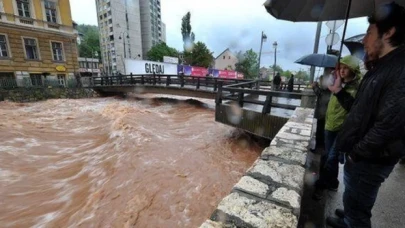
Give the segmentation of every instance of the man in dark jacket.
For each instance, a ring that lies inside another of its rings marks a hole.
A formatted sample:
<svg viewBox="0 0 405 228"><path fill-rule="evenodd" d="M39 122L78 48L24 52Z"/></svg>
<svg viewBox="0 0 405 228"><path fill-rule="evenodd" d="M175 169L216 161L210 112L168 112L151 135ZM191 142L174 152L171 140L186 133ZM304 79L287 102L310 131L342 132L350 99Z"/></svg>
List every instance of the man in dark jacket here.
<svg viewBox="0 0 405 228"><path fill-rule="evenodd" d="M343 198L344 211L339 210L335 213L343 219L328 218L327 223L333 227L371 227L371 211L374 205L380 186L389 175L405 151L405 41L405 9L394 2L378 8L374 16L369 17L370 24L363 42L368 58L373 61L373 66L363 78L355 99L349 95L341 88L341 81L338 76L334 85L329 87L341 104L349 113L338 136L336 143L336 150L346 154L344 173L345 190Z"/></svg>
<svg viewBox="0 0 405 228"><path fill-rule="evenodd" d="M280 89L281 79L280 73L277 73L273 80L273 85L274 83L275 90L279 90Z"/></svg>
<svg viewBox="0 0 405 228"><path fill-rule="evenodd" d="M288 82L287 88L288 92L293 92L294 82L294 76L292 73L291 76Z"/></svg>

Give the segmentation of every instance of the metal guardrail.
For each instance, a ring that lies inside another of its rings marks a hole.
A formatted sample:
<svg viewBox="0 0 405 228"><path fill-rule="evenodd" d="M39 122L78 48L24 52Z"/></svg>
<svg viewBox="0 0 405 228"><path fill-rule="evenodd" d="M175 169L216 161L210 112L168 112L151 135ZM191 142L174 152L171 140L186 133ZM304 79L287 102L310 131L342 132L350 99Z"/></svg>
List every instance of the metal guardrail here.
<svg viewBox="0 0 405 228"><path fill-rule="evenodd" d="M221 83L219 83L218 88L216 99L216 104L219 105L225 100L236 101L239 106L242 107L246 104L250 104L261 105L263 106L262 110L262 114L267 114L271 112L272 107L294 110L298 106L285 104L273 103L272 98L274 97L278 97L294 99L301 99L305 94L294 92L273 91L265 90L260 90L260 81L252 81L248 82L225 86ZM267 98L263 101L256 99L251 99L252 97L256 97L259 96L264 96ZM255 88L253 89L247 89L242 87Z"/></svg>
<svg viewBox="0 0 405 228"><path fill-rule="evenodd" d="M217 91L218 86L220 82L226 85L231 85L237 83L244 82L248 82L251 80L241 79L228 79L224 78L204 77L187 76L177 75L120 75L118 76L92 77L88 87L100 88L104 87L119 86L149 85L157 86L176 87L184 88L185 87L193 87L198 90L200 89L213 88L213 91Z"/></svg>

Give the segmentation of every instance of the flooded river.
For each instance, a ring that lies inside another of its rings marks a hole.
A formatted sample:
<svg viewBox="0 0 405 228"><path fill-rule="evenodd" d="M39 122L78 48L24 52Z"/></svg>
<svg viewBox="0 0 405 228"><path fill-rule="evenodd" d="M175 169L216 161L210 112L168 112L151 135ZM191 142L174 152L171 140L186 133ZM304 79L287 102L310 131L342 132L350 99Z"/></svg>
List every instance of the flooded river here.
<svg viewBox="0 0 405 228"><path fill-rule="evenodd" d="M50 100L41 102L21 104L0 101L0 227L197 227L208 218L222 198L229 193L232 187L259 155L262 149L254 140L230 127L214 122L214 110L206 107L200 102L180 102L176 100L148 99L134 99L98 98L77 100Z"/></svg>

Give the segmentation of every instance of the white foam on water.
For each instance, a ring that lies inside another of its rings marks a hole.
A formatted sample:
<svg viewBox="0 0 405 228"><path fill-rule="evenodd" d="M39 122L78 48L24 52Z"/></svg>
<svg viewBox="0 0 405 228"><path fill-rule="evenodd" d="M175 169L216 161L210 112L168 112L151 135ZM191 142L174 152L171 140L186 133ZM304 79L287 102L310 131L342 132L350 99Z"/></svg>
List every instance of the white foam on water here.
<svg viewBox="0 0 405 228"><path fill-rule="evenodd" d="M54 220L58 217L59 217L60 213L61 212L55 211L57 212L51 212L37 218L38 222L32 227L35 228L39 228L46 227L48 223Z"/></svg>

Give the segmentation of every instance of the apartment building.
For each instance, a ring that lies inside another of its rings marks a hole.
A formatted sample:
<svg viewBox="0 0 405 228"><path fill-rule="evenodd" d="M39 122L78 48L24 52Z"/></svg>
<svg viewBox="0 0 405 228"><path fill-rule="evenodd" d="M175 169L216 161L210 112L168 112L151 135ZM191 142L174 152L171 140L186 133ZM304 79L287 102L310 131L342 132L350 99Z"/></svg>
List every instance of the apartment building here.
<svg viewBox="0 0 405 228"><path fill-rule="evenodd" d="M161 7L160 0L140 0L141 13L141 17L142 45L143 55L146 56L146 53L156 44L163 41L164 42L166 41L165 32L166 28L161 19Z"/></svg>
<svg viewBox="0 0 405 228"><path fill-rule="evenodd" d="M0 0L0 80L13 80L18 86L37 85L42 85L45 79L54 79L59 81L61 85L65 85L67 78L73 78L78 68L76 38L76 34L72 20L69 0Z"/></svg>
<svg viewBox="0 0 405 228"><path fill-rule="evenodd" d="M108 74L125 73L125 64L124 60L127 58L132 59L142 59L150 49L154 45L161 41L166 41L166 36L165 26L161 20L161 15L160 0L96 0L99 30L100 30L100 41L103 64L105 68L104 71Z"/></svg>
<svg viewBox="0 0 405 228"><path fill-rule="evenodd" d="M139 0L96 0L99 30L100 32L100 39L101 55L105 69L108 74L124 73L125 71L124 59L126 58L137 59L142 58L142 41L141 34L140 13Z"/></svg>

